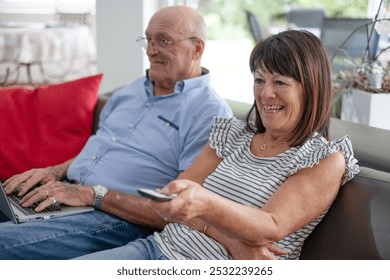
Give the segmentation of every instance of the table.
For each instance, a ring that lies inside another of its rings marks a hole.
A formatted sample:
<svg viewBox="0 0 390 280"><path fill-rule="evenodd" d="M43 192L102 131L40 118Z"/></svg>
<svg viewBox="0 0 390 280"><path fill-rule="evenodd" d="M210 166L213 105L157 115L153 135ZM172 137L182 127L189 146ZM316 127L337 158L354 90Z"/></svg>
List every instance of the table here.
<svg viewBox="0 0 390 280"><path fill-rule="evenodd" d="M3 84L9 83L8 80L12 74L16 74L16 84L22 67L26 67L29 84L33 84L31 73L31 66L38 65L41 73L47 83L47 78L45 74L44 65L49 63L68 64L60 75L64 76L71 71L72 61L81 58L87 58L94 61L96 56L96 46L93 36L89 27L85 25L71 25L57 24L35 23L9 23L5 24L0 24L0 63L7 63L13 66L7 67L3 80Z"/></svg>

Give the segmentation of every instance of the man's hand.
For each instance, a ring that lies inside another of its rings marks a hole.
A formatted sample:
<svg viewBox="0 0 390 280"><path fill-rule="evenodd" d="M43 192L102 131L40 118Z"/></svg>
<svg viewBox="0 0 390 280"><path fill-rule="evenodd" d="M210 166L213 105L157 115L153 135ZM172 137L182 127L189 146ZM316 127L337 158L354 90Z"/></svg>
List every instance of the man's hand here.
<svg viewBox="0 0 390 280"><path fill-rule="evenodd" d="M43 210L53 204L58 203L65 204L71 206L82 206L93 205L94 195L94 191L91 187L67 184L57 181L55 182L50 182L39 187L29 192L22 198L20 202L21 206L26 207L31 206L33 203L40 202L38 206L34 209L39 212Z"/></svg>
<svg viewBox="0 0 390 280"><path fill-rule="evenodd" d="M38 184L45 184L53 182L60 179L59 176L53 167L49 167L47 168L32 169L20 174L15 175L4 182L4 187L6 194L10 194L14 192L15 189L18 189L19 195L24 196L30 189L34 187Z"/></svg>

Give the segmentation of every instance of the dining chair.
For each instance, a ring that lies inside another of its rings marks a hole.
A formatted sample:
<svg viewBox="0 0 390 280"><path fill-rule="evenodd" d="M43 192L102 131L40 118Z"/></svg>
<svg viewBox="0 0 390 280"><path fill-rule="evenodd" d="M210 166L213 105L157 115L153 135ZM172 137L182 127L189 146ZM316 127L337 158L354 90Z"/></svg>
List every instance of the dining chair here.
<svg viewBox="0 0 390 280"><path fill-rule="evenodd" d="M335 18L325 17L321 29L321 40L324 44L335 71L347 68L349 68L355 64L362 64L364 54L368 55L370 59L374 59L377 52L379 40L379 34L374 30L372 30L373 23L371 19L365 18Z"/></svg>
<svg viewBox="0 0 390 280"><path fill-rule="evenodd" d="M253 39L257 42L264 38L264 36L261 25L260 24L256 15L250 11L246 10L245 11L247 19Z"/></svg>
<svg viewBox="0 0 390 280"><path fill-rule="evenodd" d="M325 17L325 10L321 8L292 8L286 12L285 17L288 23L296 25L298 28L305 29L303 28L321 29L324 17Z"/></svg>

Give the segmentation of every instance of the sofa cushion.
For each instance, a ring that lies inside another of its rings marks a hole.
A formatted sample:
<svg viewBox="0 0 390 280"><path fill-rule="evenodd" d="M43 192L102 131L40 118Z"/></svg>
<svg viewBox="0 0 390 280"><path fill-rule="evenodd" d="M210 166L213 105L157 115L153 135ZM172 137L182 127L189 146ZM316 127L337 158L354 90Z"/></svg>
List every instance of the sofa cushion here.
<svg viewBox="0 0 390 280"><path fill-rule="evenodd" d="M44 167L64 162L78 154L91 134L92 128L94 108L96 103L98 91L103 75L100 74L59 84L41 86L34 89L24 88L14 88L0 89L0 179L5 180L13 175L33 168Z"/></svg>

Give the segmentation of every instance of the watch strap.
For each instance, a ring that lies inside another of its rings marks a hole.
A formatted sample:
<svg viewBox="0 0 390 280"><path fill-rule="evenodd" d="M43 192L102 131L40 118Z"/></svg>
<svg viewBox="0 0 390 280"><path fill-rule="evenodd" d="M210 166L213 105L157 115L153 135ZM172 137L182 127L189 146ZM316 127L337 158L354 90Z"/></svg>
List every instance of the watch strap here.
<svg viewBox="0 0 390 280"><path fill-rule="evenodd" d="M92 187L94 188L95 194L93 206L95 209L100 210L102 206L103 200L105 195L107 194L108 190L105 186L100 185L96 185Z"/></svg>

